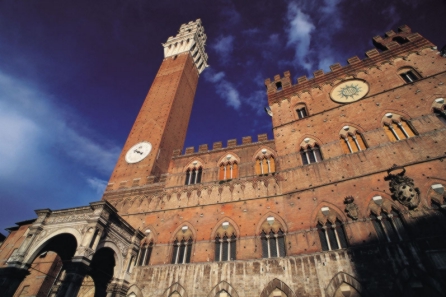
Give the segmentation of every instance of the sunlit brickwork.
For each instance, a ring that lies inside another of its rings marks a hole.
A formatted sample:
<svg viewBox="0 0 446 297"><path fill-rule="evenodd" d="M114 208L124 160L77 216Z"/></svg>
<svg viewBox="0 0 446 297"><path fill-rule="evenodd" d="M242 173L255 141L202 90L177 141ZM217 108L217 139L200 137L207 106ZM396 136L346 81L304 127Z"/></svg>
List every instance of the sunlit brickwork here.
<svg viewBox="0 0 446 297"><path fill-rule="evenodd" d="M290 71L265 81L267 100L273 126L273 140L261 133L256 139L246 135L239 144L236 139L208 144L182 150L199 75L207 65L207 56L204 51L205 34L198 20L182 26L178 35L164 44L165 58L133 126L101 202L93 203L88 207L59 211L68 216L69 212L76 213L64 221L48 210L37 211L39 219L23 223L11 232L0 250L6 268L17 267L18 293L28 284L39 287L42 281L24 277L25 266L19 266L24 247L14 256L12 251L28 244L34 249L48 237L37 235L35 243L26 233L29 225L33 236L52 224L82 239L73 258L83 262L84 272L68 270L67 275L78 277L72 296L87 291L86 277L99 278L88 267L98 267L94 257L99 252L113 279L107 278L107 290L99 286L94 288L111 296L260 296L264 297L279 296L444 296L446 278L445 201L446 116L445 112L446 82L446 60L433 44L406 26L372 39L376 48L366 52L366 58L351 57L346 66L332 65L329 72L315 71L313 79L301 75L294 84ZM140 141L149 141L152 145L150 153L134 164L126 160L129 149ZM193 35L199 49L186 42ZM53 286L52 292L59 297L62 289ZM107 210L107 216L95 210L100 206ZM65 279L58 277L56 283L63 288ZM74 224L78 231L69 231Z"/></svg>

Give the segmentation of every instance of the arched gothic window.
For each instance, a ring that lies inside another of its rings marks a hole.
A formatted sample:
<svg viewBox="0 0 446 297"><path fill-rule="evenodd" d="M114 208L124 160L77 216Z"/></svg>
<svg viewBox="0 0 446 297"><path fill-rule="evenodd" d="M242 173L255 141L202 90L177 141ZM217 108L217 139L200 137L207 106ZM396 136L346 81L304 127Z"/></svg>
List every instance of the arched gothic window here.
<svg viewBox="0 0 446 297"><path fill-rule="evenodd" d="M202 183L201 182L202 173L202 169L200 166L197 170L197 168L190 169L190 168L187 169L186 174L185 185L189 185Z"/></svg>
<svg viewBox="0 0 446 297"><path fill-rule="evenodd" d="M220 164L219 167L219 179L220 181L231 180L235 178L238 178L238 164L236 159L232 155L228 154Z"/></svg>
<svg viewBox="0 0 446 297"><path fill-rule="evenodd" d="M345 248L347 247L347 242L345 232L342 223L337 219L333 224L329 220L323 225L319 222L317 225L319 235L322 247L322 250L327 251L335 250Z"/></svg>
<svg viewBox="0 0 446 297"><path fill-rule="evenodd" d="M233 232L229 237L225 233L222 238L218 233L215 239L215 261L231 261L236 259L236 236Z"/></svg>
<svg viewBox="0 0 446 297"><path fill-rule="evenodd" d="M135 265L140 266L144 266L149 265L150 260L154 244L154 239L150 229L145 230L146 237L141 241L141 247L136 259L135 260Z"/></svg>
<svg viewBox="0 0 446 297"><path fill-rule="evenodd" d="M286 257L285 243L285 239L284 232L280 229L275 233L272 229L268 234L263 230L261 234L262 248L262 258L282 257Z"/></svg>
<svg viewBox="0 0 446 297"><path fill-rule="evenodd" d="M215 243L215 254L214 261L231 261L236 259L236 239L237 241L236 231L232 225L228 222L223 222L219 227L216 232Z"/></svg>
<svg viewBox="0 0 446 297"><path fill-rule="evenodd" d="M434 211L433 216L431 216L429 220L430 222L428 229L431 236L438 236L442 234L446 231L446 192L443 185L439 183L431 185L431 188L429 189L428 196L431 202L431 207Z"/></svg>
<svg viewBox="0 0 446 297"><path fill-rule="evenodd" d="M403 223L401 217L399 213L392 209L389 213L382 211L380 215L377 215L372 212L370 217L376 232L379 242L396 242L404 240L406 236Z"/></svg>
<svg viewBox="0 0 446 297"><path fill-rule="evenodd" d="M262 258L286 257L285 234L283 230L283 226L273 217L268 217L262 225L262 232L260 233L260 237L262 249Z"/></svg>
<svg viewBox="0 0 446 297"><path fill-rule="evenodd" d="M276 172L275 171L275 161L273 156L267 156L269 157L265 157L261 158L259 156L256 160L255 170L257 175L262 175L272 173Z"/></svg>
<svg viewBox="0 0 446 297"><path fill-rule="evenodd" d="M237 162L232 162L234 163L224 163L220 164L219 175L219 180L230 180L238 177L238 166Z"/></svg>
<svg viewBox="0 0 446 297"><path fill-rule="evenodd" d="M274 157L269 150L266 149L262 149L260 153L257 155L255 163L255 173L258 175L265 175L276 172L275 160Z"/></svg>
<svg viewBox="0 0 446 297"><path fill-rule="evenodd" d="M433 109L434 113L441 122L445 125L446 125L446 111L445 109L446 105L442 105L444 106L440 109L441 108L435 108Z"/></svg>
<svg viewBox="0 0 446 297"><path fill-rule="evenodd" d="M344 152L345 153L347 154L365 150L367 149L367 147L363 138L361 134L355 128L347 126L346 126L341 130L340 137L340 142Z"/></svg>
<svg viewBox="0 0 446 297"><path fill-rule="evenodd" d="M346 248L348 246L347 239L343 223L340 221L339 216L335 211L328 207L322 207L318 213L317 218L318 219L317 228L323 252L324 251L328 251Z"/></svg>
<svg viewBox="0 0 446 297"><path fill-rule="evenodd" d="M383 122L384 122L384 129L389 139L393 142L409 138L414 136L417 134L410 122L405 120L401 116L396 114L389 113L385 115Z"/></svg>
<svg viewBox="0 0 446 297"><path fill-rule="evenodd" d="M179 264L190 263L191 252L192 246L193 241L192 238L187 239L189 240L183 239L180 242L176 239L173 244L173 249L172 264Z"/></svg>
<svg viewBox="0 0 446 297"><path fill-rule="evenodd" d="M173 250L171 262L173 264L181 264L190 263L192 248L193 244L192 233L187 226L183 226L181 230L177 234L173 243Z"/></svg>
<svg viewBox="0 0 446 297"><path fill-rule="evenodd" d="M300 153L302 160L303 165L305 165L322 161L322 156L320 150L320 148L318 144L314 144L313 146L302 147L300 151Z"/></svg>
<svg viewBox="0 0 446 297"><path fill-rule="evenodd" d="M138 266L145 266L149 264L152 252L153 246L153 241L148 242L150 243L144 243L141 248L140 251L137 262L138 264Z"/></svg>

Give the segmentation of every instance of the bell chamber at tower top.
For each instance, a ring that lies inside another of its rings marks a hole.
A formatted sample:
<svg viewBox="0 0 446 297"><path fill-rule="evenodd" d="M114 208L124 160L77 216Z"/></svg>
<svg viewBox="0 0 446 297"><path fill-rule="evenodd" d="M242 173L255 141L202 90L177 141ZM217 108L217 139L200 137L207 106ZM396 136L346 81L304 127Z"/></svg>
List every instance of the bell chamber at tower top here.
<svg viewBox="0 0 446 297"><path fill-rule="evenodd" d="M162 44L164 48L164 58L175 57L176 55L188 52L191 54L198 71L200 73L208 66L207 62L208 56L205 52L205 45L207 37L205 33L200 19L195 20L197 21L192 21L186 24L182 24L179 31L177 35L173 37L169 37L166 43Z"/></svg>

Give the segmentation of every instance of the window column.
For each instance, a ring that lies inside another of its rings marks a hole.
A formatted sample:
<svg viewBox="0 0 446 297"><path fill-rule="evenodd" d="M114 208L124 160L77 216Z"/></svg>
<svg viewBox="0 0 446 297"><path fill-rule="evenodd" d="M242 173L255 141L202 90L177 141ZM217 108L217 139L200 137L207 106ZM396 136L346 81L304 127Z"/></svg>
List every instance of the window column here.
<svg viewBox="0 0 446 297"><path fill-rule="evenodd" d="M393 125L389 124L391 125L388 125L389 128L393 134L396 139L396 140L400 140L400 138L396 132L393 127Z"/></svg>
<svg viewBox="0 0 446 297"><path fill-rule="evenodd" d="M399 127L401 131L402 131L406 138L409 138L409 135L408 134L401 123L402 122L398 122L397 124Z"/></svg>
<svg viewBox="0 0 446 297"><path fill-rule="evenodd" d="M328 250L330 251L332 250L329 236L328 237L328 233L327 226L325 225L322 227L323 231L323 232L325 236L326 241L328 246Z"/></svg>
<svg viewBox="0 0 446 297"><path fill-rule="evenodd" d="M351 154L352 152L353 154L353 151L349 142L349 138L348 140L349 137L348 136L344 138L345 141L348 148Z"/></svg>
<svg viewBox="0 0 446 297"><path fill-rule="evenodd" d="M362 151L362 149L357 139L357 137L358 136L354 135L352 137L359 151Z"/></svg>

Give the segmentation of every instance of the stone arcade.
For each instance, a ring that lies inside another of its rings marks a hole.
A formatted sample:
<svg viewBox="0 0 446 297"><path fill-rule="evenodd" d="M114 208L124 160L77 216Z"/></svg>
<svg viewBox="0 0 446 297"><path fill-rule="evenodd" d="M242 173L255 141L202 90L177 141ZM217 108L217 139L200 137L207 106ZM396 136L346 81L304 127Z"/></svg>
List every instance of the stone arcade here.
<svg viewBox="0 0 446 297"><path fill-rule="evenodd" d="M83 207L53 211L48 209L35 211L38 218L18 223L0 248L0 290L3 296L163 296L167 297L320 296L334 297L383 296L446 296L446 193L444 189L446 182L446 123L445 104L446 60L433 44L406 26L372 39L376 48L366 52L366 58L351 57L345 67L334 63L329 73L315 70L313 78L301 77L294 84L288 71L265 81L269 113L272 119L274 140L261 133L255 142L249 135L238 145L236 139L228 140L226 147L220 142L200 145L197 151L192 147L182 151L199 76L207 68L206 39L201 20L181 25L177 35L164 43L164 59L126 141L102 200Z"/></svg>

